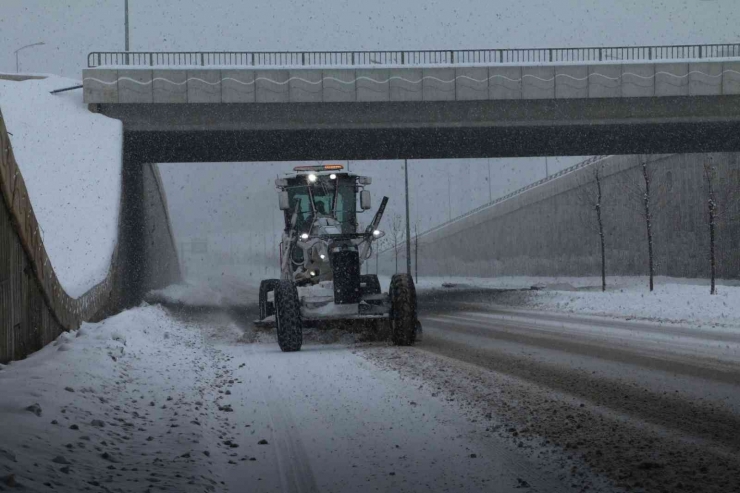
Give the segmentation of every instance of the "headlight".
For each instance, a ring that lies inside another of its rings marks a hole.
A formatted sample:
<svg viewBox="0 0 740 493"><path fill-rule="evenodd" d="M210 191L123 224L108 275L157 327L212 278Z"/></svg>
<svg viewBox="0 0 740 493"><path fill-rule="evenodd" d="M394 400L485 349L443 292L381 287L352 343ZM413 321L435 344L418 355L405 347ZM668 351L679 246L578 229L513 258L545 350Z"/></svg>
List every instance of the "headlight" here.
<svg viewBox="0 0 740 493"><path fill-rule="evenodd" d="M317 178L317 175L312 173L308 175L308 180L311 182L316 182Z"/></svg>
<svg viewBox="0 0 740 493"><path fill-rule="evenodd" d="M374 230L373 232L373 236L378 237L380 237L382 233L380 230Z"/></svg>
<svg viewBox="0 0 740 493"><path fill-rule="evenodd" d="M323 253L319 255L320 259L324 260L326 258L325 253L324 255Z"/></svg>
<svg viewBox="0 0 740 493"><path fill-rule="evenodd" d="M300 234L302 235L300 236L302 240L307 240L309 238L309 234L305 233L302 233L304 234Z"/></svg>
<svg viewBox="0 0 740 493"><path fill-rule="evenodd" d="M331 175L330 173L330 178L331 180L335 180L337 177L337 175L333 173Z"/></svg>

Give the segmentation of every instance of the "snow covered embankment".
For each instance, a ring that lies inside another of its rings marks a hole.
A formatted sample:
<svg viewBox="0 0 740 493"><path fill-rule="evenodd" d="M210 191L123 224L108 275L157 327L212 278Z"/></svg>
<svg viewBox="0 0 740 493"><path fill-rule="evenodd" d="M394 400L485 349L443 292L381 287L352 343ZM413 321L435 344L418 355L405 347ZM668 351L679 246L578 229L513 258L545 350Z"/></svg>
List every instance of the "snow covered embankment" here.
<svg viewBox="0 0 740 493"><path fill-rule="evenodd" d="M0 106L11 141L15 157L24 179L36 217L41 228L44 245L61 285L69 296L76 298L106 279L117 240L121 187L122 145L122 125L120 121L91 113L83 103L81 89L52 95L51 90L79 85L79 81L53 76L40 80L14 81L0 80Z"/></svg>
<svg viewBox="0 0 740 493"><path fill-rule="evenodd" d="M473 288L506 289L526 289L534 286L539 289L532 291L511 293L507 296L500 297L500 302L525 308L632 319L630 318L704 326L722 326L740 328L740 286L734 281L719 281L716 295L710 295L708 280L684 279L661 277L656 278L655 291L649 292L647 277L621 277L607 278L607 292L601 292L601 279L597 277L571 278L519 277L481 278L420 278L417 288L420 292L431 290ZM452 287L443 289L443 283Z"/></svg>
<svg viewBox="0 0 740 493"><path fill-rule="evenodd" d="M213 476L219 474L219 458L225 463L230 448L218 443L216 434L229 435L226 414L215 410L221 387L228 388L229 371L206 344L197 328L175 322L159 306L148 306L127 311L97 324L85 324L76 332L65 332L53 343L26 359L3 367L0 377L0 491L14 483L32 491L46 491L50 485L57 491L82 491L91 485L104 487L110 491L144 490L149 485L176 491L215 491L217 484Z"/></svg>

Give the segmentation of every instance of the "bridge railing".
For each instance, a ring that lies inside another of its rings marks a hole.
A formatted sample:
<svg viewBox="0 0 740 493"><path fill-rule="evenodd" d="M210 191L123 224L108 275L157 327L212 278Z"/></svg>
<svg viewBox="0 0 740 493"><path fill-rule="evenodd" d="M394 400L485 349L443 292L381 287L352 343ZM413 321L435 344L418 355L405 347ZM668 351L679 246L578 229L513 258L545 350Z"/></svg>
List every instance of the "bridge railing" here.
<svg viewBox="0 0 740 493"><path fill-rule="evenodd" d="M294 52L255 51L233 52L93 52L88 55L88 67L115 66L361 66L394 65L433 65L523 63L596 62L615 60L626 61L641 61L740 57L740 43L721 44L608 47L554 48L500 49L442 50L382 51L316 51Z"/></svg>

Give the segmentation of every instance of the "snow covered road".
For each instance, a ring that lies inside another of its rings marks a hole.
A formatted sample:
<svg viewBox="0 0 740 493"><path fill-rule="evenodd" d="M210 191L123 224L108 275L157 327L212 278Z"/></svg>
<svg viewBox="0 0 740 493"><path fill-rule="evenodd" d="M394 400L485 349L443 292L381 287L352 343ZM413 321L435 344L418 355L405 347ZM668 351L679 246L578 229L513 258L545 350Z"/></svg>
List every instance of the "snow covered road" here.
<svg viewBox="0 0 740 493"><path fill-rule="evenodd" d="M421 298L425 340L402 365L386 359L388 366L455 396L479 411L488 410L494 419L498 416L502 436L531 447L535 457L542 443L550 443L612 479L618 485L651 491L740 491L740 391L740 331L723 327L714 329L630 321L527 310L494 305L497 297L506 298L504 294L459 293ZM385 353L377 352L371 358L380 361L406 351L390 347Z"/></svg>
<svg viewBox="0 0 740 493"><path fill-rule="evenodd" d="M269 445L259 450L267 454L246 468L238 467L226 471L225 482L230 491L239 491L247 481L251 491L400 491L518 491L525 486L531 491L568 491L570 486L538 459L520 454L516 446L491 439L487 423L471 421L455 401L430 393L423 385L376 364L365 352L388 348L385 344L326 344L319 333L309 334L307 342L299 353L281 353L271 333L250 334L249 322L255 314L248 310L244 312L190 314L190 323L200 324L216 350L239 368L244 385L230 387L229 403L234 409L233 419L243 418L252 431L233 442L247 448L252 446L254 430L261 430ZM250 345L243 340L258 340Z"/></svg>
<svg viewBox="0 0 740 493"><path fill-rule="evenodd" d="M226 279L223 293L200 293L195 298L219 301L186 308L190 292L174 288L159 296L178 300L174 309L145 305L63 336L54 344L0 372L0 491L13 491L19 484L27 491L229 491L233 492L454 491L736 491L740 489L740 362L740 334L727 327L699 328L528 310L495 304L512 298L502 291L458 290L420 294L420 311L424 329L424 342L412 348L392 347L383 342L358 343L350 332L308 330L302 352L281 354L271 331L255 330L251 322L256 316L254 288Z"/></svg>
<svg viewBox="0 0 740 493"><path fill-rule="evenodd" d="M365 358L360 349L385 348L385 344L365 345L327 344L309 340L300 353L282 354L270 333L252 334L244 322L253 318L252 310L168 311L159 306L143 306L61 336L55 344L0 370L0 437L0 491L140 491L247 491L251 492L360 491L513 491L525 487L533 491L568 491L567 485L539 461L521 454L515 447L490 438L485 423L472 422L454 401L430 394L424 387Z"/></svg>

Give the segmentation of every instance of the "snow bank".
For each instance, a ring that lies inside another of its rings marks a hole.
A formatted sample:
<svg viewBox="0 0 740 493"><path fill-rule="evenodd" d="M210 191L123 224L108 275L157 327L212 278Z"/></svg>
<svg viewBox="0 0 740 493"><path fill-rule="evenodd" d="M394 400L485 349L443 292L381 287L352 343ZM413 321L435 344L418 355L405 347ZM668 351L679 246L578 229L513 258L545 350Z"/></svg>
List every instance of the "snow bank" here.
<svg viewBox="0 0 740 493"><path fill-rule="evenodd" d="M651 293L648 288L648 279L644 277L607 277L607 292L600 292L601 279L597 277L574 278L570 277L555 278L535 277L467 278L463 277L447 278L420 278L418 285L418 291L433 290L479 288L527 289L534 286L539 289L529 292L525 298L517 297L516 301L533 308L574 313L599 315L622 318L632 318L706 326L740 327L740 281L719 281L716 295L709 295L709 282L705 280L656 277L655 290Z"/></svg>
<svg viewBox="0 0 740 493"><path fill-rule="evenodd" d="M79 81L53 76L44 79L19 82L0 80L0 105L16 158L29 192L32 205L42 231L44 244L61 285L70 296L78 297L105 279L116 243L121 187L122 145L122 125L120 121L89 112L82 100L82 89L53 95L49 94L51 90L79 85Z"/></svg>
<svg viewBox="0 0 740 493"><path fill-rule="evenodd" d="M54 342L26 359L12 363L0 371L0 476L0 491L10 478L26 491L46 491L45 484L53 484L56 491L81 491L103 484L106 491L131 491L134 481L140 484L157 483L171 491L212 491L216 481L211 479L204 450L216 451L216 438L210 430L218 426L217 416L204 408L219 395L213 387L223 383L217 379L223 362L215 358L209 363L203 355L208 351L197 328L175 322L161 307L149 306L126 311L97 324L84 323L79 331L64 333Z"/></svg>

